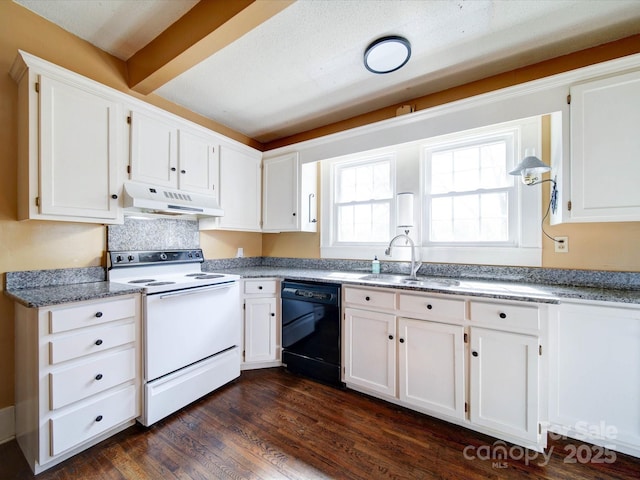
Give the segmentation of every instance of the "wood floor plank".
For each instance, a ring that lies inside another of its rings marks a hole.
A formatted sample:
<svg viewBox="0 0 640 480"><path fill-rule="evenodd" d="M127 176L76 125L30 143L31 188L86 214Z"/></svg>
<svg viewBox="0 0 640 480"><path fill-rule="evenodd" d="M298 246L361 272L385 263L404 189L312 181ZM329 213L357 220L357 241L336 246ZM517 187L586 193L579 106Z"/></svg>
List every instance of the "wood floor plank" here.
<svg viewBox="0 0 640 480"><path fill-rule="evenodd" d="M136 425L52 468L35 477L31 473L15 441L0 445L0 480L106 480L201 480L224 479L242 480L403 479L470 479L495 479L576 480L580 479L625 480L640 478L640 459L614 452L615 460L611 463L567 463L568 451L583 443L569 439L551 439L545 456L398 406L351 391L325 386L276 368L243 372L239 379L148 428ZM509 457L500 461L475 455L483 449L496 452L499 444L511 449Z"/></svg>

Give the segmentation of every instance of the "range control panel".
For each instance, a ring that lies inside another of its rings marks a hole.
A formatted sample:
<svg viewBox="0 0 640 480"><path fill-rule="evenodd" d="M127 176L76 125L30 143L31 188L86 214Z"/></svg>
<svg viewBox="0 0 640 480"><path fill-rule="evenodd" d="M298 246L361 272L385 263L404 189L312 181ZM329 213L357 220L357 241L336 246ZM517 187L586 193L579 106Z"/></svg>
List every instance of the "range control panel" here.
<svg viewBox="0 0 640 480"><path fill-rule="evenodd" d="M109 252L110 267L133 266L167 263L192 263L204 261L203 254L201 249L194 249L192 250L177 250L155 251L113 251Z"/></svg>

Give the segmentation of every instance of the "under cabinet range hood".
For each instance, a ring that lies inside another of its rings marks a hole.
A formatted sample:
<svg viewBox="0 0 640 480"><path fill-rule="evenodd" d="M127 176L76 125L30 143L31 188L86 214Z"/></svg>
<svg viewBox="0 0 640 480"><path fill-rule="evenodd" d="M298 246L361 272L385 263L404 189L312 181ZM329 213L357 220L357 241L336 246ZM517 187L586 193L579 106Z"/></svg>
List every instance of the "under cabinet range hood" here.
<svg viewBox="0 0 640 480"><path fill-rule="evenodd" d="M125 209L125 214L130 215L137 213L167 215L196 215L200 217L219 217L224 215L224 210L220 208L215 198L211 196L181 191L164 187L158 187L136 182L125 182L123 190L123 205Z"/></svg>

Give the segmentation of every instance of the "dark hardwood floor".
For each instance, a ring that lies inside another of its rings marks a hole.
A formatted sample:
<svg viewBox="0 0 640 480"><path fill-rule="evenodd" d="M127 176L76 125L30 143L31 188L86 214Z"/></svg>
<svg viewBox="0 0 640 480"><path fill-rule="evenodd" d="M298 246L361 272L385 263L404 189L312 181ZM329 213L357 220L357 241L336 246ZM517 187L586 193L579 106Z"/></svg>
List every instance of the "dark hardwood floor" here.
<svg viewBox="0 0 640 480"><path fill-rule="evenodd" d="M579 456L570 457L582 444L571 439L553 441L547 457L507 444L508 456L499 462L485 458L498 451L495 439L350 391L332 388L296 376L279 369L244 371L239 379L149 428L136 425L37 476L37 480L92 479L265 479L429 479L640 479L640 459L616 453L614 458L600 454L589 445L581 448ZM0 480L33 478L14 440L0 446ZM521 458L525 451L536 458Z"/></svg>

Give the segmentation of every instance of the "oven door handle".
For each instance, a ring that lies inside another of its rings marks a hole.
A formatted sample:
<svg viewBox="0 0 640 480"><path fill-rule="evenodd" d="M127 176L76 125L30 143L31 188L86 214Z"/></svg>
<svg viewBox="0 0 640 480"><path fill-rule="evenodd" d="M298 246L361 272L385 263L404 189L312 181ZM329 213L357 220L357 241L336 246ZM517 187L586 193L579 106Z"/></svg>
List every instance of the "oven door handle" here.
<svg viewBox="0 0 640 480"><path fill-rule="evenodd" d="M162 294L157 297L160 299L171 298L181 296L194 295L200 293L231 288L236 281L232 281L217 285L202 287L197 287L193 289L190 289L173 292Z"/></svg>

